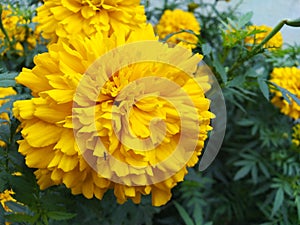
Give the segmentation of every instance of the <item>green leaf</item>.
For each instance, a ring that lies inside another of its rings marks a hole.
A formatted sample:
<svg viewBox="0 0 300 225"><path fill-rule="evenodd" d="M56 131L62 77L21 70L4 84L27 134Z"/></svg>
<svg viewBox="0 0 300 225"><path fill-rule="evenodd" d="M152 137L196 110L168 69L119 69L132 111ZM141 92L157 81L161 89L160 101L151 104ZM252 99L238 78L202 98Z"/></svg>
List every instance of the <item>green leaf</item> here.
<svg viewBox="0 0 300 225"><path fill-rule="evenodd" d="M228 83L227 87L239 87L243 84L245 80L245 76L241 76L243 75L239 76L238 76L233 79Z"/></svg>
<svg viewBox="0 0 300 225"><path fill-rule="evenodd" d="M202 225L203 223L203 218L202 214L203 214L201 206L199 204L195 204L194 207L193 216L195 223L195 225Z"/></svg>
<svg viewBox="0 0 300 225"><path fill-rule="evenodd" d="M298 194L295 198L295 202L297 209L298 221L300 221L300 197Z"/></svg>
<svg viewBox="0 0 300 225"><path fill-rule="evenodd" d="M5 141L3 142L8 143L10 138L10 129L9 124L0 124L0 140Z"/></svg>
<svg viewBox="0 0 300 225"><path fill-rule="evenodd" d="M268 178L270 177L270 174L267 168L262 162L258 162L258 165L263 174Z"/></svg>
<svg viewBox="0 0 300 225"><path fill-rule="evenodd" d="M4 73L0 74L0 87L11 87L16 85L15 78L18 74L19 73L13 72L6 72L8 73Z"/></svg>
<svg viewBox="0 0 300 225"><path fill-rule="evenodd" d="M54 220L66 220L74 218L77 215L73 213L62 212L58 211L52 211L47 213L48 217Z"/></svg>
<svg viewBox="0 0 300 225"><path fill-rule="evenodd" d="M26 213L27 209L28 210L26 206L25 208L25 206L18 203L16 202L10 201L5 203L8 207L10 209L14 212L21 213Z"/></svg>
<svg viewBox="0 0 300 225"><path fill-rule="evenodd" d="M239 17L238 23L238 27L241 28L247 24L249 22L250 22L251 19L253 15L253 12L248 12L245 14L240 18Z"/></svg>
<svg viewBox="0 0 300 225"><path fill-rule="evenodd" d="M252 165L248 165L244 167L243 167L235 174L234 179L234 180L238 180L244 177L250 172Z"/></svg>
<svg viewBox="0 0 300 225"><path fill-rule="evenodd" d="M203 225L213 225L213 222L208 222Z"/></svg>
<svg viewBox="0 0 300 225"><path fill-rule="evenodd" d="M4 216L4 212L5 212L3 207L1 203L0 205L0 224L5 224Z"/></svg>
<svg viewBox="0 0 300 225"><path fill-rule="evenodd" d="M33 217L30 215L25 214L13 213L14 214L9 214L4 216L6 220L8 220L10 222L24 222L22 223L26 222L30 224L34 223L33 222Z"/></svg>
<svg viewBox="0 0 300 225"><path fill-rule="evenodd" d="M272 82L269 82L273 85L281 92L284 99L285 100L290 104L291 104L291 102L290 98L292 98L292 100L294 100L299 106L300 104L300 99L298 97L287 90Z"/></svg>
<svg viewBox="0 0 300 225"><path fill-rule="evenodd" d="M259 86L260 89L266 99L269 100L269 94L270 96L269 87L264 79L258 78L257 79Z"/></svg>
<svg viewBox="0 0 300 225"><path fill-rule="evenodd" d="M185 225L194 225L194 223L192 219L187 212L180 204L175 201L174 200L174 204L179 213L181 217L185 223Z"/></svg>
<svg viewBox="0 0 300 225"><path fill-rule="evenodd" d="M227 75L225 69L221 63L218 58L218 56L215 56L213 60L213 66L214 66L216 70L219 74L220 75L223 82L224 83L228 82L227 81Z"/></svg>
<svg viewBox="0 0 300 225"><path fill-rule="evenodd" d="M284 192L282 188L279 188L276 193L276 194L273 207L272 212L272 216L274 216L276 212L277 212L283 203L284 197Z"/></svg>
<svg viewBox="0 0 300 225"><path fill-rule="evenodd" d="M204 44L202 44L202 51L204 56L207 55L209 55L211 53L212 49L213 48L209 45L211 44L206 43Z"/></svg>

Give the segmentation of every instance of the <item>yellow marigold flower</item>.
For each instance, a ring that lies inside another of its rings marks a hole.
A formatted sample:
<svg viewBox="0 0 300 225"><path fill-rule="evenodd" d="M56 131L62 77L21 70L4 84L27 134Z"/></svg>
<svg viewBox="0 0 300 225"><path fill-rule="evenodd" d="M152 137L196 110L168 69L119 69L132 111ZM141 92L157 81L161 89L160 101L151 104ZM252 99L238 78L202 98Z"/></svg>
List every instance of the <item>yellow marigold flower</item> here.
<svg viewBox="0 0 300 225"><path fill-rule="evenodd" d="M156 27L157 34L159 35L160 39L166 38L168 34L169 35L173 33L179 32L182 30L190 30L194 32L196 34L200 34L200 26L198 22L193 13L187 12L184 11L179 9L176 9L172 11L171 10L167 10L165 11ZM182 42L183 46L185 46L189 48L191 48L195 47L198 41L198 38L194 35L190 33L186 32L181 32L183 33L176 34L169 38L168 42L174 43L178 43Z"/></svg>
<svg viewBox="0 0 300 225"><path fill-rule="evenodd" d="M246 46L247 44L250 48L254 45L257 45L261 43L264 38L272 31L272 27L271 27L264 25L259 26L253 25L252 26L248 26L247 28L249 32L255 31L259 31L259 32L253 35L246 37L245 40ZM281 33L282 32L278 32L262 47L267 48L271 50L274 50L278 48L281 48L283 44L283 39Z"/></svg>
<svg viewBox="0 0 300 225"><path fill-rule="evenodd" d="M32 70L24 68L16 80L32 90L34 98L15 102L14 107L14 114L22 123L24 140L20 141L19 152L25 155L26 164L32 168L37 168L35 175L42 190L52 185L64 184L75 194L82 194L87 198L95 197L101 199L106 191L112 187L119 203L123 203L128 199L132 199L135 203L139 203L142 195L152 194L152 204L158 206L166 203L171 197L171 188L184 179L188 167L194 166L197 162L209 129L210 119L214 116L208 111L210 103L202 90L190 76L185 75L181 68L194 74L201 57L182 47L170 48L165 44L158 42L152 27L149 24L146 28L134 30L128 36L125 31L122 36L118 33L106 38L101 32L90 38L75 38L68 41L61 39L56 43L49 46L49 52L38 55L34 58L35 66ZM194 108L187 104L183 106L184 115L180 115L169 101L181 102L185 99L171 88L165 80L169 80L187 92L190 100L195 106L195 116L190 118L185 124L180 124L180 116L190 116ZM118 55L119 48L112 53L112 57L104 63L95 63L98 58L118 46L142 40L153 40L139 47L129 45L125 54ZM148 53L158 60L128 64L126 60ZM185 141L189 147L180 155L173 154L178 143ZM153 42L162 47L162 51L146 48ZM139 141L135 142L136 139L146 142L150 150L145 151ZM190 155L186 161L182 161L186 150ZM188 129L185 137L180 139L183 129ZM175 61L181 69L170 66ZM164 121L165 127L160 119L151 120L158 117ZM122 63L126 64L113 72ZM163 177L171 171L170 177ZM160 63L160 58L168 63ZM163 94L169 98L159 98ZM196 125L196 130L188 128ZM195 148L189 144L195 142ZM196 123L198 117L200 124ZM180 50L185 49L185 54ZM160 139L162 132L164 137Z"/></svg>
<svg viewBox="0 0 300 225"><path fill-rule="evenodd" d="M0 98L3 98L11 95L15 95L16 93L16 91L11 87L5 88L1 88L0 86ZM6 113L0 113L0 119L3 119L8 121L9 119L8 114ZM6 100L0 99L0 106L1 106L6 102L8 101ZM4 147L5 146L5 142L4 142L0 140L0 147ZM1 123L0 125L0 130L1 128Z"/></svg>
<svg viewBox="0 0 300 225"><path fill-rule="evenodd" d="M30 49L34 49L37 43L37 40L39 40L39 33L23 26L27 24L31 21L26 21L23 17L15 15L13 11L8 7L8 8L3 10L1 15L3 26L5 30L6 31L11 43L13 43L13 48L21 52L23 51L23 47L22 43L27 41L28 45L29 50ZM3 41L0 43L0 47L6 46L4 47L8 48L9 46L7 42L5 46L5 37L4 33L0 30L0 39ZM3 51L2 54L6 52L6 50Z"/></svg>
<svg viewBox="0 0 300 225"><path fill-rule="evenodd" d="M11 190L6 190L2 193L0 193L0 200L1 204L5 211L9 212L13 211L4 203L11 201L16 202L16 200L10 195L16 194Z"/></svg>
<svg viewBox="0 0 300 225"><path fill-rule="evenodd" d="M131 29L138 28L144 25L146 21L144 10L144 7L140 5L140 0L134 0L129 1L121 0L48 0L44 0L44 4L37 9L37 17L35 21L39 23L43 32L42 35L45 39L49 39L52 43L57 41L57 37L67 38L71 35L81 35L90 37L92 35L98 32L102 32L109 36L114 31L124 31L128 33Z"/></svg>
<svg viewBox="0 0 300 225"><path fill-rule="evenodd" d="M300 70L296 67L284 67L280 68L274 68L271 74L271 78L270 81L276 84L281 87L286 89L293 94L295 94L299 99L300 97ZM273 94L274 92L274 96L271 101L273 104L280 108L282 113L289 116L294 119L299 119L300 117L300 107L296 102L291 99L291 104L290 104L285 100L283 99L282 94L280 91L270 89Z"/></svg>

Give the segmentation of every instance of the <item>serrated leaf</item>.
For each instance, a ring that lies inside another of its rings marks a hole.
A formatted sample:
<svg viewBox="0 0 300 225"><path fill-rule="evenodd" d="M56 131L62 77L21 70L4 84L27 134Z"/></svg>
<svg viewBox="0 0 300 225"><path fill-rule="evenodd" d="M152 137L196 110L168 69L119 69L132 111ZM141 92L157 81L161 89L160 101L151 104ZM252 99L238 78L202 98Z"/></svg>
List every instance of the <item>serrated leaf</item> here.
<svg viewBox="0 0 300 225"><path fill-rule="evenodd" d="M244 167L243 167L235 174L234 179L234 180L238 180L244 177L250 172L252 165L248 165Z"/></svg>
<svg viewBox="0 0 300 225"><path fill-rule="evenodd" d="M194 225L194 223L192 219L187 212L180 204L175 201L174 200L174 204L179 213L185 224L186 225Z"/></svg>
<svg viewBox="0 0 300 225"><path fill-rule="evenodd" d="M47 213L48 217L54 220L66 220L74 218L77 215L73 213L62 212L58 211L52 211Z"/></svg>
<svg viewBox="0 0 300 225"><path fill-rule="evenodd" d="M260 78L257 78L257 81L259 85L259 87L265 98L269 101L269 97L270 93L269 91L269 87L266 82L266 81Z"/></svg>
<svg viewBox="0 0 300 225"><path fill-rule="evenodd" d="M279 209L283 203L284 197L284 192L282 188L279 188L276 193L273 207L272 212L272 216L276 215L275 214Z"/></svg>

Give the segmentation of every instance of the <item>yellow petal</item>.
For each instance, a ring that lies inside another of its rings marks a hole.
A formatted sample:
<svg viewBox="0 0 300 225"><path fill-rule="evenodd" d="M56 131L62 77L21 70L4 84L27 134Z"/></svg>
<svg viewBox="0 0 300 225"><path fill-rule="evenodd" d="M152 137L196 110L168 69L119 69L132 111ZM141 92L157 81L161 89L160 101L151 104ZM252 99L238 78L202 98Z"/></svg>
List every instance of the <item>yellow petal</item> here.
<svg viewBox="0 0 300 225"><path fill-rule="evenodd" d="M31 121L26 121L26 124L21 133L26 141L33 147L43 147L48 146L57 142L60 138L61 132L62 132L62 128L57 127L53 125L42 121L36 120L29 120Z"/></svg>
<svg viewBox="0 0 300 225"><path fill-rule="evenodd" d="M152 190L152 205L155 206L161 206L165 204L170 200L172 195L171 196L171 191L167 189L162 190L155 187L153 187Z"/></svg>
<svg viewBox="0 0 300 225"><path fill-rule="evenodd" d="M94 193L94 187L93 180L91 176L92 175L88 175L84 181L82 185L82 193L86 198L91 199L93 197Z"/></svg>

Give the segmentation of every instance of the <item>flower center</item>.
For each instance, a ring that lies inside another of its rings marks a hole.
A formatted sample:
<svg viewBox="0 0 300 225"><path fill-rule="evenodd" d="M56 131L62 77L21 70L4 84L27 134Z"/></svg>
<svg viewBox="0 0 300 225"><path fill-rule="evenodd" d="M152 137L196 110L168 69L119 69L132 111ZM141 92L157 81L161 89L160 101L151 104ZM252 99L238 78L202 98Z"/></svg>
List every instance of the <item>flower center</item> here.
<svg viewBox="0 0 300 225"><path fill-rule="evenodd" d="M98 9L100 9L104 2L104 0L83 0L83 3L86 3L95 10Z"/></svg>

